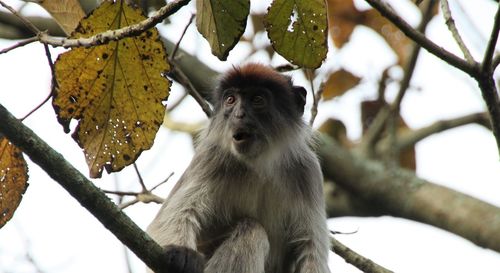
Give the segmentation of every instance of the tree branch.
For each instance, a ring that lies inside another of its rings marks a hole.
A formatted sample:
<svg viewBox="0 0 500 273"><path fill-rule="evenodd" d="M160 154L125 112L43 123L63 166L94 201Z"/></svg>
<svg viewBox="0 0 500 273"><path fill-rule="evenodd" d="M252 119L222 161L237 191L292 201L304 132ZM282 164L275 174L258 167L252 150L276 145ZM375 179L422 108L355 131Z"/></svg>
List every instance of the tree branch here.
<svg viewBox="0 0 500 273"><path fill-rule="evenodd" d="M428 126L404 134L398 138L397 145L399 149L404 149L408 147L412 146L423 139L432 135L438 133L461 126L475 123L489 128L489 123L488 114L484 112L480 113L475 113L463 116L458 118L438 121Z"/></svg>
<svg viewBox="0 0 500 273"><path fill-rule="evenodd" d="M492 63L493 56L497 42L499 34L500 26L500 5L498 5L497 14L496 12L495 18L490 37L484 56L483 61L481 65L481 70L486 72L491 75L493 69L491 65Z"/></svg>
<svg viewBox="0 0 500 273"><path fill-rule="evenodd" d="M190 2L190 0L174 0L157 11L150 17L138 23L115 30L109 30L92 36L87 38L71 39L51 36L45 33L40 33L39 36L40 42L51 45L55 47L60 46L67 48L74 47L87 47L104 44L110 42L137 35L154 26Z"/></svg>
<svg viewBox="0 0 500 273"><path fill-rule="evenodd" d="M479 64L477 63L471 64L442 48L427 38L421 33L417 31L403 19L394 12L390 7L378 0L366 0L372 7L379 11L382 15L388 19L410 38L420 45L432 54L449 64L459 69L472 76L479 74Z"/></svg>
<svg viewBox="0 0 500 273"><path fill-rule="evenodd" d="M438 185L417 177L412 172L399 168L394 168L389 171L383 164L357 156L345 150L329 137L321 135L321 144L318 151L321 159L324 175L334 181L365 202L382 208L387 214L414 220L441 228L463 237L480 246L500 252L500 208L443 186Z"/></svg>
<svg viewBox="0 0 500 273"><path fill-rule="evenodd" d="M445 22L448 27L449 31L451 32L453 37L457 43L465 58L469 63L473 64L475 61L460 35L454 21L453 17L452 17L450 8L447 0L441 0L441 8Z"/></svg>
<svg viewBox="0 0 500 273"><path fill-rule="evenodd" d="M393 272L375 263L371 260L360 255L344 245L337 240L333 237L331 237L332 251L343 258L347 262L353 265L357 268L363 272L368 273L391 273Z"/></svg>
<svg viewBox="0 0 500 273"><path fill-rule="evenodd" d="M123 243L130 249L144 262L156 272L167 272L169 266L163 255L163 249L154 241L127 216L123 213L107 198L105 194L96 187L83 175L65 160L63 156L52 149L52 148L18 120L0 104L0 132L4 134L13 144L20 148L51 177L63 187L84 207L90 212L109 230Z"/></svg>

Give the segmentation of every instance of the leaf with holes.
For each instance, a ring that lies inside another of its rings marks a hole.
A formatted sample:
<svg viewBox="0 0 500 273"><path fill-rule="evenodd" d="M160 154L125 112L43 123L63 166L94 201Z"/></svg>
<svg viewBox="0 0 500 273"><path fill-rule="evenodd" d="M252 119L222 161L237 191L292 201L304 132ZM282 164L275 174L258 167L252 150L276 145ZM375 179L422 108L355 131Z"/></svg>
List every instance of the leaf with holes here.
<svg viewBox="0 0 500 273"><path fill-rule="evenodd" d="M348 71L343 69L340 69L331 74L325 84L323 92L323 97L326 101L334 98L340 96L360 83L360 78L354 75Z"/></svg>
<svg viewBox="0 0 500 273"><path fill-rule="evenodd" d="M324 0L274 0L269 8L266 18L266 28L273 47L279 54L292 63L307 68L315 68L319 67L326 56L327 50L327 45L326 41L327 33L327 19L326 8Z"/></svg>
<svg viewBox="0 0 500 273"><path fill-rule="evenodd" d="M55 65L55 74L57 82L53 103L59 122L63 125L65 132L69 132L71 119L80 120L72 136L84 150L91 177L101 177L103 168L110 172L118 171L135 161L142 151L150 148L164 116L165 108L162 102L168 98L170 82L162 76L169 70L165 49L159 38L158 31L154 27L137 36L110 42L109 44L88 48L77 48L60 55ZM106 1L86 18L82 20L72 36L73 38L86 37L111 29L116 29L139 22L145 19L141 12L126 5L125 1L115 2Z"/></svg>
<svg viewBox="0 0 500 273"><path fill-rule="evenodd" d="M12 144L5 138L0 138L0 228L10 220L21 201L22 197L26 190L28 185L27 181L28 179L28 168L26 162L23 157L21 150Z"/></svg>
<svg viewBox="0 0 500 273"><path fill-rule="evenodd" d="M250 0L233 0L229 1L225 0L198 0L196 4L197 11L196 22L198 30L209 43L213 54L221 60L226 60L230 51L238 42L245 29L250 7Z"/></svg>

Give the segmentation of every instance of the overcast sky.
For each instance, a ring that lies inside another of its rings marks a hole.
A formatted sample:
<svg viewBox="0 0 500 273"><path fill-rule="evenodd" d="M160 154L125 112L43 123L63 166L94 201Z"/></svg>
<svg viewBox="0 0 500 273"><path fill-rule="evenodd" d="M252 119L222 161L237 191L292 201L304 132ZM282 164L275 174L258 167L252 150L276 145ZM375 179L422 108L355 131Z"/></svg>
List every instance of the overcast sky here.
<svg viewBox="0 0 500 273"><path fill-rule="evenodd" d="M19 208L10 222L0 230L0 273L36 272L26 259L27 252L43 272L126 272L123 247L120 242L35 164L29 161L30 185ZM332 229L345 232L359 231L352 235L338 235L337 238L348 246L376 262L396 272L498 272L500 265L500 254L480 248L457 236L436 228L406 220L389 217L365 218L345 217L328 221ZM464 192L500 207L500 166L495 141L490 132L479 126L470 125L428 138L417 145L418 176ZM475 82L462 72L452 68L423 50L411 83L412 89L403 101L402 114L410 127L416 128L427 125L439 119L450 118L486 109ZM363 77L362 83L340 99L321 104L316 125L329 117L339 118L347 124L350 138L359 138L359 104L361 100L375 98L377 81L382 69L395 62L395 56L375 33L365 27L357 27L351 38L351 42L340 51L331 49L322 70L326 71L341 67L347 68ZM42 101L50 93L50 73L42 45L32 44L0 56L0 103L18 117L22 117ZM191 141L186 135L161 129L151 150L143 153L137 163L147 184L152 186L166 178L171 172L175 173L170 183L160 188L158 194L165 196L188 164L192 155ZM455 1L449 1L453 11L460 15L469 14L471 23L462 16L455 19L467 37L466 41L475 57L479 59L484 49L496 9L494 1L487 0L469 1L461 0L462 11ZM52 107L49 102L24 122L83 173L89 174L82 152L69 135L64 134L56 119ZM238 45L224 64L209 54L208 45L191 25L182 46L188 51L196 54L212 67L220 71L249 60L243 60L248 47L243 44ZM130 166L117 175L105 175L95 182L97 186L107 189L114 189L117 182L121 189L139 189L133 170ZM429 37L440 45L460 55L442 19L439 15L430 22L427 33ZM124 210L144 229L160 207L155 204L139 204ZM160 32L176 41L193 10L192 6L183 9L171 19L175 27L162 27ZM190 98L172 117L184 120L203 120L205 115ZM419 18L413 7L393 1L395 7L410 22L415 24ZM332 253L332 272L359 272ZM143 272L143 266L134 256L132 261L135 272ZM263 54L256 54L250 60L268 63L268 58ZM182 92L174 85L170 97L175 100ZM25 11L29 14L42 14L42 9L30 7ZM310 86L300 75L294 73L296 83ZM0 49L11 45L14 41L0 39ZM394 95L397 85L390 85L388 96ZM54 60L62 49L53 49ZM7 1L10 5L19 6L20 1ZM282 59L274 58L272 64L283 63ZM396 78L401 73L396 70L392 72ZM359 8L367 8L366 4L360 3Z"/></svg>

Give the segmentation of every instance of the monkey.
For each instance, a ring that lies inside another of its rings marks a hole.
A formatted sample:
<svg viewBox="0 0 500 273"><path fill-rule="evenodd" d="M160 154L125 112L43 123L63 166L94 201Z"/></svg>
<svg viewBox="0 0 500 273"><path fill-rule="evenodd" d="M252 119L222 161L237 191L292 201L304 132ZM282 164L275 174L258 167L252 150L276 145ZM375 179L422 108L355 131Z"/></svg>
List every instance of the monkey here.
<svg viewBox="0 0 500 273"><path fill-rule="evenodd" d="M166 248L166 256L181 272L236 273L328 273L329 233L326 223L321 171L319 161L313 150L314 140L311 128L302 120L306 98L306 90L302 87L293 85L291 77L280 74L271 68L261 64L252 63L229 70L221 77L209 100L214 110L207 127L201 131L192 161L171 192L147 230L148 234L162 246Z"/></svg>

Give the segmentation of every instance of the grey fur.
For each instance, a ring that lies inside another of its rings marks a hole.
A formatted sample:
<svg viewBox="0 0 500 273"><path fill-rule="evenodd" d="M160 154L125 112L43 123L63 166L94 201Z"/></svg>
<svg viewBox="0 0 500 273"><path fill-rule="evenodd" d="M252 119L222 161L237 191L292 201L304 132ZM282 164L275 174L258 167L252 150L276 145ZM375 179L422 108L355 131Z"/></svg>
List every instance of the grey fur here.
<svg viewBox="0 0 500 273"><path fill-rule="evenodd" d="M328 273L329 233L327 229L322 188L322 176L318 159L311 149L312 135L310 128L299 118L287 117L278 112L273 114L272 128L260 126L261 121L251 120L243 126L250 126L256 134L256 140L248 153L242 154L235 150L232 140L235 122L220 108L212 118L209 125L200 135L193 160L146 231L162 246L173 244L189 247L203 253L207 260L205 273L272 273Z"/></svg>

